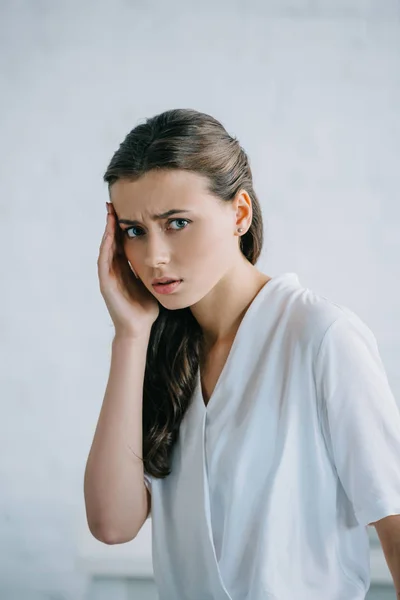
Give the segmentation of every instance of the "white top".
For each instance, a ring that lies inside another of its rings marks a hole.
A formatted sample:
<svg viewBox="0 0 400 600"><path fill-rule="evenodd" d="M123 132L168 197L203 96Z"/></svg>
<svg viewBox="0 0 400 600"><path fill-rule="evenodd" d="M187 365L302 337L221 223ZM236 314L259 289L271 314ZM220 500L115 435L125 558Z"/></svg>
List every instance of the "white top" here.
<svg viewBox="0 0 400 600"><path fill-rule="evenodd" d="M391 391L373 333L355 313L302 286L296 273L286 273L272 278L258 293L245 314L208 405L203 404L199 371L196 390L180 427L179 438L172 454L172 473L166 478L145 477L152 496L152 550L154 574L160 600L364 600L370 584L369 539L366 526L372 522L400 512L400 412Z"/></svg>

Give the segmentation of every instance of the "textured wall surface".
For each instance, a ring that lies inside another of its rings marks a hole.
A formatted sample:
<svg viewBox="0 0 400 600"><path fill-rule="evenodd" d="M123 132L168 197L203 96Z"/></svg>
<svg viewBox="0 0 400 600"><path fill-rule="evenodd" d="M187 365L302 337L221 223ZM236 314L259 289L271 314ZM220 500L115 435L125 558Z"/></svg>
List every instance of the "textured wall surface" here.
<svg viewBox="0 0 400 600"><path fill-rule="evenodd" d="M285 271L297 271L303 284L355 310L375 332L395 396L400 399L400 304L399 300L400 212L400 6L395 0L226 0L191 3L176 0L139 2L124 0L53 1L3 0L0 5L0 78L1 279L0 344L1 359L0 482L0 600L77 600L85 589L85 578L76 568L77 540L83 509L83 473L108 376L112 324L98 288L96 261L105 223L106 190L101 178L107 162L127 132L144 118L172 107L192 107L215 115L249 152L256 186L264 211L266 238L261 266L270 275Z"/></svg>

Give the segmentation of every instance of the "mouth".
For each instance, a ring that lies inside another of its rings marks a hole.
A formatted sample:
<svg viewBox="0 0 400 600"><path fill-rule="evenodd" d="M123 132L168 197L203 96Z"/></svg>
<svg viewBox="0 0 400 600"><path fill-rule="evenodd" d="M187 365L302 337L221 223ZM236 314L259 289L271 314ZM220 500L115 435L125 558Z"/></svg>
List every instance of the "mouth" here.
<svg viewBox="0 0 400 600"><path fill-rule="evenodd" d="M160 294L169 294L176 290L179 286L183 280L178 280L174 281L165 283L153 284L152 286L155 291Z"/></svg>

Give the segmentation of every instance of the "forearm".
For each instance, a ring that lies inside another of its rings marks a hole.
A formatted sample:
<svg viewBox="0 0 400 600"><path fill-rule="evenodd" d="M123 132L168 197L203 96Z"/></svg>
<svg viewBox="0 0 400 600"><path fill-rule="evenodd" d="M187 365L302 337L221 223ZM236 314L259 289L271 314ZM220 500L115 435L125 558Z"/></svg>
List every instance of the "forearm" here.
<svg viewBox="0 0 400 600"><path fill-rule="evenodd" d="M400 599L400 547L396 548L392 550L388 551L384 551L385 558L391 574L393 579L394 585L396 592L396 598Z"/></svg>
<svg viewBox="0 0 400 600"><path fill-rule="evenodd" d="M146 500L146 493L143 480L142 443L142 421L143 387L148 339L146 337L136 340L114 338L113 343L109 378L85 472L84 487L86 509L89 527L94 535L110 538L126 535L128 538L136 535L137 523L141 522Z"/></svg>

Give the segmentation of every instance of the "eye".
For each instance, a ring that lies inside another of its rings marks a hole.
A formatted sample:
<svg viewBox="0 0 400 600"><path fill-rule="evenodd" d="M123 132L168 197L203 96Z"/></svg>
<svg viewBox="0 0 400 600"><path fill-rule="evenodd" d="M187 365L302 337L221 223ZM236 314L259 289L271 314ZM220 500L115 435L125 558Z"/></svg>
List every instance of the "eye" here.
<svg viewBox="0 0 400 600"><path fill-rule="evenodd" d="M139 226L133 226L123 230L125 236L129 238L129 239L133 239L137 237L141 237L141 235L140 235L129 233L136 229L142 230ZM191 221L187 219L180 218L176 218L174 219L170 219L167 224L174 222L181 222L190 223ZM186 224L185 227L180 227L177 229L171 229L174 231L179 231L186 228Z"/></svg>
<svg viewBox="0 0 400 600"><path fill-rule="evenodd" d="M189 220L181 218L175 218L177 219L172 219L168 221L168 223L176 221L178 222L178 221L182 222L182 221L187 223L191 222ZM184 227L178 229L178 230L186 228L186 226Z"/></svg>
<svg viewBox="0 0 400 600"><path fill-rule="evenodd" d="M136 229L141 229L133 225L133 227L128 227L130 228L123 229L123 233L126 237L131 238L139 237L136 235L131 235L129 232Z"/></svg>

